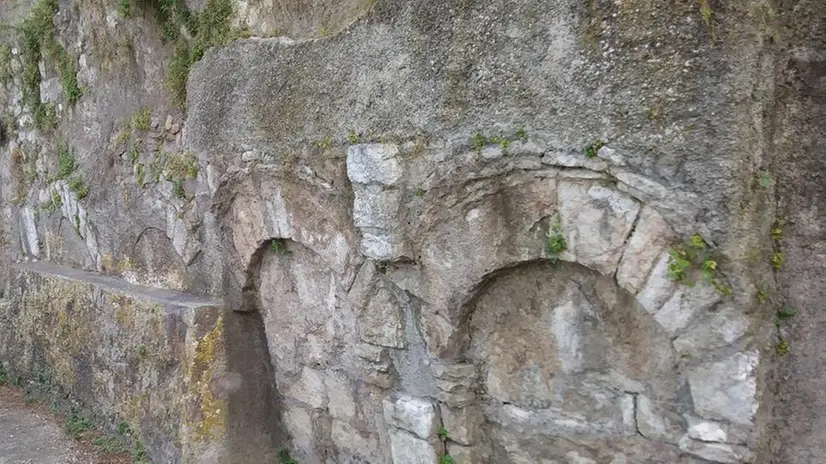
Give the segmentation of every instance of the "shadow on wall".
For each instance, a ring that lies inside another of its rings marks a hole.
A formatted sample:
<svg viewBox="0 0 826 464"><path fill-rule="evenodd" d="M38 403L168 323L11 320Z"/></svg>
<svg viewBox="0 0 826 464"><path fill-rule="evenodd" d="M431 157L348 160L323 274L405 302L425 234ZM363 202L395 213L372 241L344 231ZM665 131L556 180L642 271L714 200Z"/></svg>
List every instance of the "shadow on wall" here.
<svg viewBox="0 0 826 464"><path fill-rule="evenodd" d="M268 348L264 323L260 312L254 302L246 298L248 288L245 287L245 298L241 304L253 304L241 311L230 302L225 311L225 340L229 367L236 377L227 380L229 384L227 440L232 463L242 464L276 462L277 450L289 440L280 421L280 404L276 393L275 378ZM257 282L261 259L269 243L256 252L253 263L250 267L249 282Z"/></svg>

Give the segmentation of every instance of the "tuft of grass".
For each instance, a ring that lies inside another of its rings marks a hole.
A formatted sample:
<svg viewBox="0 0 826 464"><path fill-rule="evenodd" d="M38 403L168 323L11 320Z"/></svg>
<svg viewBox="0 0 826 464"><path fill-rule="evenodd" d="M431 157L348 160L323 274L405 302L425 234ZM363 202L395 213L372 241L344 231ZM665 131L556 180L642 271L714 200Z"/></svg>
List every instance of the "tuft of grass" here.
<svg viewBox="0 0 826 464"><path fill-rule="evenodd" d="M135 130L144 132L150 130L151 126L152 107L147 106L133 116L131 123L131 127Z"/></svg>
<svg viewBox="0 0 826 464"><path fill-rule="evenodd" d="M585 156L589 158L593 158L597 156L599 149L603 147L605 144L601 139L597 139L592 143L584 148L584 152Z"/></svg>
<svg viewBox="0 0 826 464"><path fill-rule="evenodd" d="M105 453L123 453L128 451L128 447L118 439L114 437L108 436L100 436L93 440L92 444L96 449Z"/></svg>
<svg viewBox="0 0 826 464"><path fill-rule="evenodd" d="M779 356L784 356L788 353L790 348L789 344L786 340L782 339L776 344L777 345L775 347L776 351Z"/></svg>
<svg viewBox="0 0 826 464"><path fill-rule="evenodd" d="M145 166L142 164L136 164L135 168L136 170L136 180L139 186L143 186L144 185L145 177Z"/></svg>
<svg viewBox="0 0 826 464"><path fill-rule="evenodd" d="M711 251L702 237L698 234L693 234L686 242L668 251L669 255L667 274L671 280L690 286L694 285L693 275L697 272L721 294L728 297L732 294L732 290L719 275L718 263L711 255Z"/></svg>
<svg viewBox="0 0 826 464"><path fill-rule="evenodd" d="M49 213L53 213L62 206L62 198L59 193L56 191L54 191L50 200L41 205L41 209Z"/></svg>
<svg viewBox="0 0 826 464"><path fill-rule="evenodd" d="M73 173L74 173L78 166L75 159L74 155L65 140L60 140L58 144L58 166L56 175L57 179L64 179L68 177Z"/></svg>
<svg viewBox="0 0 826 464"><path fill-rule="evenodd" d="M180 107L184 107L186 103L186 83L192 62L190 58L188 47L184 44L179 44L170 58L167 69L166 84L167 88L170 92L173 103Z"/></svg>
<svg viewBox="0 0 826 464"><path fill-rule="evenodd" d="M567 249L567 242L562 233L561 226L558 220L555 220L548 233L547 238L546 250L548 255L552 260L556 260L556 257Z"/></svg>
<svg viewBox="0 0 826 464"><path fill-rule="evenodd" d="M700 9L703 20L707 27L711 28L713 19L714 13L710 5L710 0L700 0Z"/></svg>
<svg viewBox="0 0 826 464"><path fill-rule="evenodd" d="M184 180L178 179L172 179L173 187L173 193L177 198L184 199L186 198L186 194L184 186Z"/></svg>
<svg viewBox="0 0 826 464"><path fill-rule="evenodd" d="M2 362L0 362L0 386L5 386L8 382L8 375Z"/></svg>
<svg viewBox="0 0 826 464"><path fill-rule="evenodd" d="M777 311L775 315L775 324L779 325L789 320L794 317L794 313L791 309L787 308L782 309Z"/></svg>
<svg viewBox="0 0 826 464"><path fill-rule="evenodd" d="M118 434L122 435L127 436L131 435L132 433L131 427L129 423L125 421L120 421L116 426L116 430Z"/></svg>
<svg viewBox="0 0 826 464"><path fill-rule="evenodd" d="M40 0L31 10L29 17L24 20L20 28L21 57L23 66L22 89L24 103L34 115L36 127L41 130L50 129L55 125L54 107L48 108L41 101L40 89L41 77L39 67L40 61L48 58L54 62L60 74L60 81L70 106L75 104L80 98L82 93L77 80L77 61L58 41L53 19L55 15L59 10L59 4L57 0Z"/></svg>
<svg viewBox="0 0 826 464"><path fill-rule="evenodd" d="M781 270L783 266L785 261L785 257L784 253L780 252L778 252L773 255L772 261L773 267L777 270Z"/></svg>
<svg viewBox="0 0 826 464"><path fill-rule="evenodd" d="M6 44L0 44L0 85L4 85L10 82L13 78L11 63L12 58L12 54L11 47Z"/></svg>
<svg viewBox="0 0 826 464"><path fill-rule="evenodd" d="M166 153L165 158L164 169L170 178L183 181L197 177L199 170L197 157L191 152L187 151L182 153Z"/></svg>
<svg viewBox="0 0 826 464"><path fill-rule="evenodd" d="M479 132L476 132L472 135L471 140L473 149L479 151L487 144L487 139L484 135Z"/></svg>
<svg viewBox="0 0 826 464"><path fill-rule="evenodd" d="M19 30L20 34L21 56L23 68L22 85L23 101L35 117L35 123L38 129L42 129L42 107L40 91L41 77L39 67L40 62L50 51L55 41L53 19L59 8L58 0L41 0L32 7L29 17L22 22Z"/></svg>
<svg viewBox="0 0 826 464"><path fill-rule="evenodd" d="M514 136L517 140L526 141L527 141L528 137L528 134L526 129L524 126L520 126L516 131L514 135Z"/></svg>
<svg viewBox="0 0 826 464"><path fill-rule="evenodd" d="M119 0L118 7L118 14L122 17L127 19L132 17L132 9L130 0Z"/></svg>
<svg viewBox="0 0 826 464"><path fill-rule="evenodd" d="M132 456L133 464L150 464L148 454L143 444L138 438L134 438L133 443Z"/></svg>
<svg viewBox="0 0 826 464"><path fill-rule="evenodd" d="M773 184L773 180L771 174L767 172L762 172L758 178L758 182L759 186L765 189L769 188Z"/></svg>
<svg viewBox="0 0 826 464"><path fill-rule="evenodd" d="M139 160L140 154L143 144L143 139L138 138L131 144L129 153L131 162L134 166Z"/></svg>
<svg viewBox="0 0 826 464"><path fill-rule="evenodd" d="M81 417L74 411L72 411L65 424L65 428L68 434L76 440L83 438L84 433L93 428L93 424L86 419Z"/></svg>
<svg viewBox="0 0 826 464"><path fill-rule="evenodd" d="M83 179L76 177L69 180L69 187L77 196L77 200L82 200L88 196L89 190Z"/></svg>
<svg viewBox="0 0 826 464"><path fill-rule="evenodd" d="M271 251L280 254L289 254L289 249L287 248L287 244L285 239L274 239L269 242L269 247Z"/></svg>
<svg viewBox="0 0 826 464"><path fill-rule="evenodd" d="M249 36L250 32L247 28L233 29L231 24L234 13L232 0L207 0L205 7L201 13L190 13L182 0L159 0L160 5L158 17L164 31L165 39L172 41L178 39L178 44L168 64L166 83L174 102L181 107L185 107L186 97L186 83L191 66L201 60L206 51L212 47L226 45L236 39ZM193 40L179 40L179 31L184 28Z"/></svg>
<svg viewBox="0 0 826 464"><path fill-rule="evenodd" d="M506 149L508 148L510 141L506 138L498 136L494 136L489 139L490 143L498 144L501 148Z"/></svg>
<svg viewBox="0 0 826 464"><path fill-rule="evenodd" d="M360 137L358 133L357 133L352 129L348 131L347 139L350 144L359 144L360 142Z"/></svg>
<svg viewBox="0 0 826 464"><path fill-rule="evenodd" d="M765 290L761 288L759 288L756 295L759 304L764 304L768 301L768 296Z"/></svg>
<svg viewBox="0 0 826 464"><path fill-rule="evenodd" d="M446 428L442 427L440 427L437 434L438 434L439 440L443 442L447 441L449 437L449 433Z"/></svg>
<svg viewBox="0 0 826 464"><path fill-rule="evenodd" d="M57 48L57 63L61 84L67 96L68 105L72 106L79 101L82 94L77 78L77 71L78 65L75 57L71 55L61 46Z"/></svg>
<svg viewBox="0 0 826 464"><path fill-rule="evenodd" d="M292 458L289 449L282 447L278 451L279 460L281 464L298 464L298 461Z"/></svg>
<svg viewBox="0 0 826 464"><path fill-rule="evenodd" d="M317 148L324 149L329 149L332 147L333 143L332 139L330 136L326 136L325 138L315 142L314 144Z"/></svg>
<svg viewBox="0 0 826 464"><path fill-rule="evenodd" d="M440 457L440 459L439 464L455 464L455 460L449 454L445 454Z"/></svg>

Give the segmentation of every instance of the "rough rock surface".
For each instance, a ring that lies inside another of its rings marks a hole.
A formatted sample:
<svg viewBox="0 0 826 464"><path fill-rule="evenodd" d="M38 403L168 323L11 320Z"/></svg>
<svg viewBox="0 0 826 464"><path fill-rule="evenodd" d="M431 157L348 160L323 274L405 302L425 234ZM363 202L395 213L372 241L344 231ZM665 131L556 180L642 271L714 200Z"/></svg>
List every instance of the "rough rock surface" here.
<svg viewBox="0 0 826 464"><path fill-rule="evenodd" d="M796 2L749 0L740 2L376 0L372 1L188 0L157 10L157 2L81 0L62 2L2 1L0 35L0 201L0 363L12 373L32 377L43 367L72 398L85 402L110 427L129 421L154 462L264 462L282 445L300 463L436 463L447 453L458 462L573 463L820 462L822 439L817 311L773 320L778 308L818 308L821 276L819 127L823 78L822 5L806 5L806 29L796 24ZM142 345L158 360L139 363ZM197 353L208 345L216 360Z"/></svg>

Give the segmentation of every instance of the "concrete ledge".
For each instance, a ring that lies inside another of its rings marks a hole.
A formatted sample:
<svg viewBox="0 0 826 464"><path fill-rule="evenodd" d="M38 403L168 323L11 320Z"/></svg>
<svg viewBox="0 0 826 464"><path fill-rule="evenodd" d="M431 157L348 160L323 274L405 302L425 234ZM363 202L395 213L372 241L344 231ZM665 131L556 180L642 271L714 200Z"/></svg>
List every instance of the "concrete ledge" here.
<svg viewBox="0 0 826 464"><path fill-rule="evenodd" d="M228 399L239 387L240 380L227 371L224 312L216 301L185 294L131 285L119 279L43 263L29 263L13 266L11 290L5 305L0 305L0 359L13 376L31 377L35 372L48 372L52 382L71 398L80 401L110 428L121 421L129 423L155 463L207 463L230 462L227 449Z"/></svg>

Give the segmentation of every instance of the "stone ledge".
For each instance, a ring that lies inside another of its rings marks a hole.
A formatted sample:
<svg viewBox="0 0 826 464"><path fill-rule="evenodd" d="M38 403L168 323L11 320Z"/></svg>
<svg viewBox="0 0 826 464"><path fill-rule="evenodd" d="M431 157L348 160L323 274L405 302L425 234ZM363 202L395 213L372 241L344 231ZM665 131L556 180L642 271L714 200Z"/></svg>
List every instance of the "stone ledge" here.
<svg viewBox="0 0 826 464"><path fill-rule="evenodd" d="M104 291L127 294L137 299L150 301L158 304L180 306L187 308L210 307L222 306L219 301L195 295L174 291L131 284L119 278L62 266L46 262L13 263L12 268L39 273L78 282L92 284Z"/></svg>
<svg viewBox="0 0 826 464"><path fill-rule="evenodd" d="M229 372L224 313L216 301L187 294L132 285L115 278L39 262L13 265L8 303L0 307L0 358L13 375L31 379L34 372L47 372L51 384L92 412L104 428L114 430L117 423L126 422L145 446L153 462L204 463L227 462L228 415L229 397L241 386L236 374Z"/></svg>

